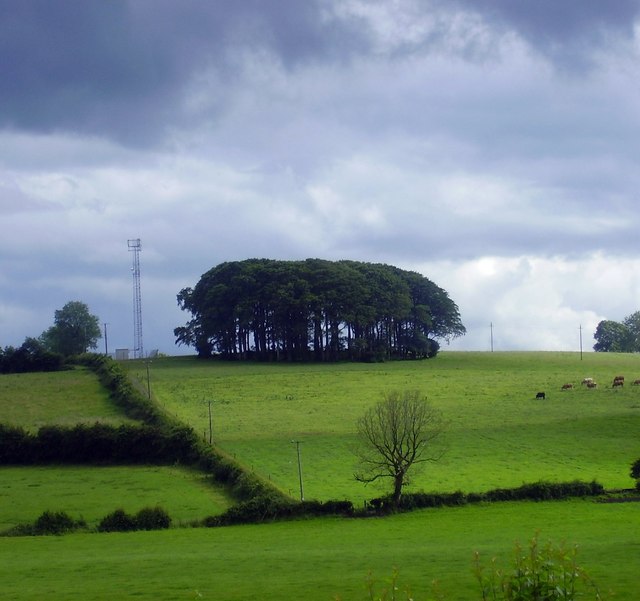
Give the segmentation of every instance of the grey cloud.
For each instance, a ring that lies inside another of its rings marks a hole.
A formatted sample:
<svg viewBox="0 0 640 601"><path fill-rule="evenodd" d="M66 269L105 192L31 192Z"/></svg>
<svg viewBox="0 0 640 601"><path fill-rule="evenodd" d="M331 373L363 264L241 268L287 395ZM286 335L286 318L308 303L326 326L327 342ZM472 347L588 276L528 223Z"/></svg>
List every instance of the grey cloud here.
<svg viewBox="0 0 640 601"><path fill-rule="evenodd" d="M636 0L537 0L533 1L503 0L455 0L456 4L470 11L478 11L490 22L516 31L534 47L563 68L574 69L584 69L592 64L594 53L611 45L612 39L625 40L632 40L634 35L634 25L640 14L640 3Z"/></svg>
<svg viewBox="0 0 640 601"><path fill-rule="evenodd" d="M33 131L67 130L113 137L129 143L146 143L160 140L170 126L180 120L180 101L186 85L199 70L214 68L220 75L223 86L233 83L235 55L240 49L266 47L288 65L314 57L343 52L356 41L357 35L344 35L343 26L334 20L329 28L320 18L318 2L292 0L263 2L256 0L237 2L194 0L187 2L160 0L115 0L107 2L76 0L20 0L1 0L0 5L0 68L5 82L0 100L0 126Z"/></svg>

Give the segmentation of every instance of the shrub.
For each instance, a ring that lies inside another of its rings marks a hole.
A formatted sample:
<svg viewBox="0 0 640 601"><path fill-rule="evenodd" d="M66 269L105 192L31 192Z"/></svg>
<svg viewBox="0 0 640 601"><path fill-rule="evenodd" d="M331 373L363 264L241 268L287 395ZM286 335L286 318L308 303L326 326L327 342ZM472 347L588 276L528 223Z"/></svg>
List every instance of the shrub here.
<svg viewBox="0 0 640 601"><path fill-rule="evenodd" d="M637 459L631 466L630 476L636 480L636 490L640 491L640 459Z"/></svg>
<svg viewBox="0 0 640 601"><path fill-rule="evenodd" d="M137 529L142 530L151 530L168 529L170 526L172 521L168 513L162 507L156 507L152 508L148 507L142 509L136 514L135 518Z"/></svg>
<svg viewBox="0 0 640 601"><path fill-rule="evenodd" d="M40 535L58 535L73 531L86 525L83 520L75 521L69 515L64 512L56 512L46 511L38 517L33 526L33 533Z"/></svg>
<svg viewBox="0 0 640 601"><path fill-rule="evenodd" d="M128 514L122 509L118 509L103 518L98 525L98 532L123 532L136 530L137 526L135 517Z"/></svg>

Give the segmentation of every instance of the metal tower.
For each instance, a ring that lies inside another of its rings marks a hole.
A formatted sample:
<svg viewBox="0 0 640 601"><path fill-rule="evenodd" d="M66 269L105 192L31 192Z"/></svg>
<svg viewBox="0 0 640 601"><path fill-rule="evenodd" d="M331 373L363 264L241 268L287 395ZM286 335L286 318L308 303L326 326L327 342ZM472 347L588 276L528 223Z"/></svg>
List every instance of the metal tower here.
<svg viewBox="0 0 640 601"><path fill-rule="evenodd" d="M133 252L133 265L132 269L133 279L134 333L134 358L143 358L142 319L141 291L140 278L140 267L139 254L141 250L141 239L132 239L128 241L129 251Z"/></svg>

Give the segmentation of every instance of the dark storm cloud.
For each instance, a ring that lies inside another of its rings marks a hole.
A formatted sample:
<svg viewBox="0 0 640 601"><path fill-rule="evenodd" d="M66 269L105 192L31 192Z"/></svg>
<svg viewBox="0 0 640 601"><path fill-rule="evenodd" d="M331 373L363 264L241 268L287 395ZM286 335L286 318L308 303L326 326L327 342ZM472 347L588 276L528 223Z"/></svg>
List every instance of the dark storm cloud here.
<svg viewBox="0 0 640 601"><path fill-rule="evenodd" d="M392 61L407 52L434 52L447 35L453 35L448 24L457 7L480 15L491 27L513 28L533 46L560 63L583 64L601 44L607 44L609 32L626 38L632 35L634 18L638 13L638 1L626 0L607 2L581 0L521 2L510 0L472 0L400 2L396 11L382 2L331 3L318 0L259 0L229 1L113 0L108 2L79 0L0 0L0 69L4 81L0 95L0 127L37 132L66 131L103 136L136 145L162 142L169 131L189 123L189 109L184 107L190 84L202 73L215 73L216 89L210 91L209 120L216 120L235 99L233 89L242 83L242 53L265 49L287 70L308 62L339 64L355 56L369 56L386 27L393 27L398 37L388 58ZM437 23L413 40L407 31L414 23L433 15ZM475 37L471 34L463 47L472 48ZM377 8L384 12L372 16L371 11Z"/></svg>
<svg viewBox="0 0 640 601"><path fill-rule="evenodd" d="M565 68L587 68L592 61L594 52L610 45L615 38L629 40L633 38L635 21L640 13L640 3L636 0L453 0L459 5L470 11L479 11L488 21L515 30L534 47ZM445 4L451 4L449 0L445 0Z"/></svg>
<svg viewBox="0 0 640 601"><path fill-rule="evenodd" d="M1 0L0 5L0 68L4 81L0 98L0 126L35 131L68 130L116 137L130 142L159 137L167 127L180 120L180 101L185 86L198 70L214 68L222 85L230 85L234 76L234 57L243 48L267 47L288 66L311 57L343 52L358 38L355 34L345 36L339 22L325 28L316 2L291 0L234 2L197 0L177 2L167 0L103 1L67 0Z"/></svg>

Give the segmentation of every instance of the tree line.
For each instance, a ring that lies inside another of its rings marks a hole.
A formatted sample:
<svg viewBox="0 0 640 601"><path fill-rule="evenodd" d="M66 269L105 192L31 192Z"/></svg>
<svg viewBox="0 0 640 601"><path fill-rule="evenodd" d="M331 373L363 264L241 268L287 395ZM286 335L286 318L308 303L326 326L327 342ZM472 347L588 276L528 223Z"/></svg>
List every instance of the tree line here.
<svg viewBox="0 0 640 601"><path fill-rule="evenodd" d="M55 311L53 325L42 333L38 338L26 337L22 345L18 347L10 346L0 347L0 373L18 373L44 371L53 371L64 369L69 358L83 353L97 346L97 341L101 336L98 317L90 313L87 305L79 301L70 301L60 309Z"/></svg>
<svg viewBox="0 0 640 601"><path fill-rule="evenodd" d="M318 259L287 261L264 259L249 260L222 263L203 274L194 288L184 288L177 296L179 307L193 316L185 326L175 328L176 343L193 346L201 357L218 355L224 358L236 359L336 361L341 359L360 360L383 360L389 358L422 358L434 356L439 348L438 340L455 338L466 333L457 307L444 290L420 274L388 265L344 260L335 262Z"/></svg>
<svg viewBox="0 0 640 601"><path fill-rule="evenodd" d="M637 311L624 318L622 322L618 322L611 320L603 320L599 322L594 335L596 342L593 347L596 352L640 352L640 311Z"/></svg>

